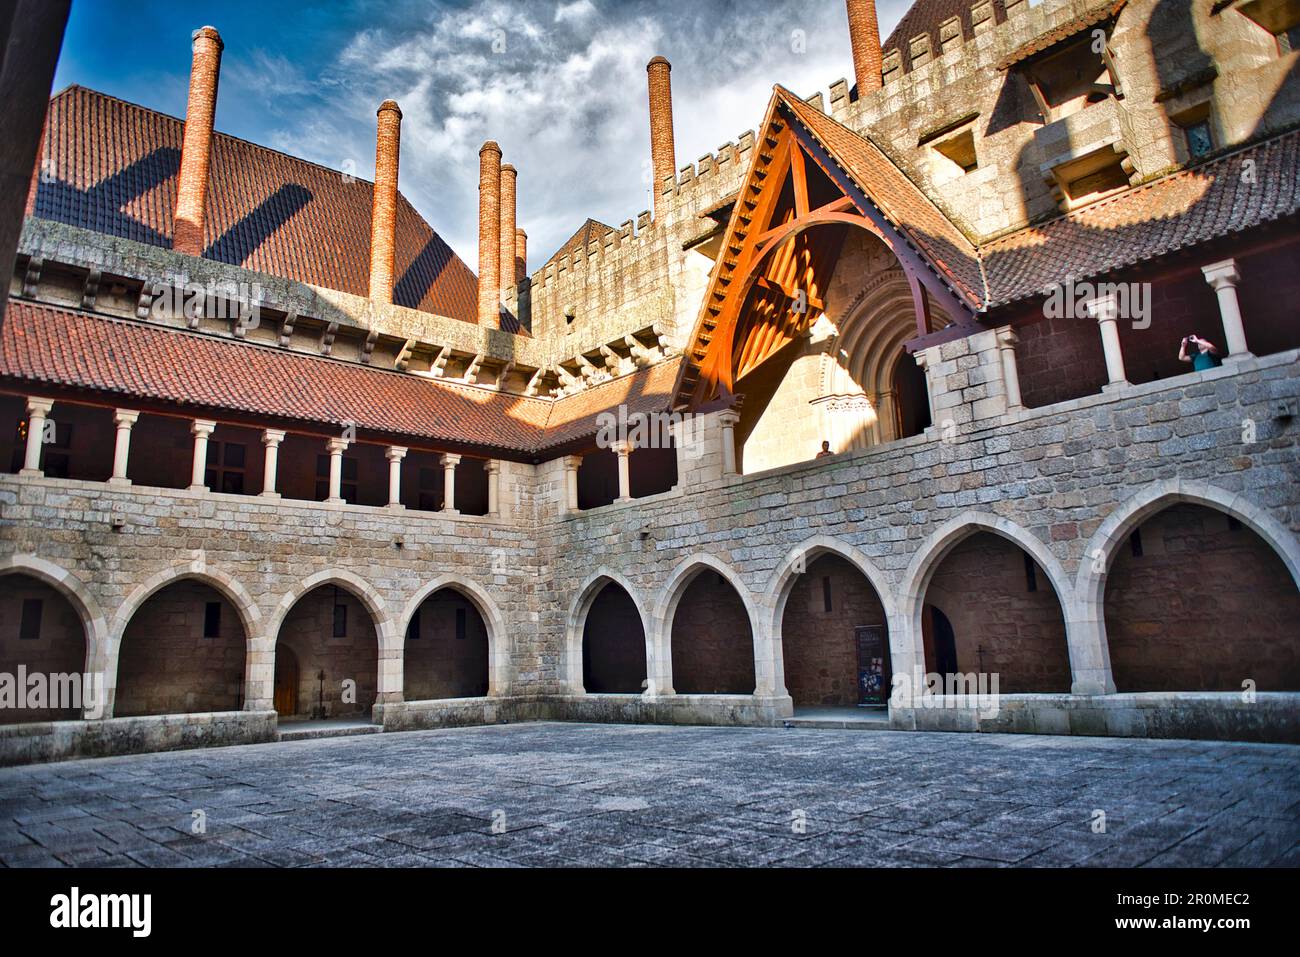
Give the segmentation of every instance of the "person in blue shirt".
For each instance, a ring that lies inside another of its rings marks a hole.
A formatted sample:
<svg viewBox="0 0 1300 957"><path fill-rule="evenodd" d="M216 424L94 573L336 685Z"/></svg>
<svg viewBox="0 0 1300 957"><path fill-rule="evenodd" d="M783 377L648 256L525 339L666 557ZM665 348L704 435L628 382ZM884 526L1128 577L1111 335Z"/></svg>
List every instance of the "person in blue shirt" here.
<svg viewBox="0 0 1300 957"><path fill-rule="evenodd" d="M1221 362L1217 348L1210 342L1193 334L1184 338L1181 345L1179 357L1180 361L1193 363L1194 371L1202 371L1220 366Z"/></svg>

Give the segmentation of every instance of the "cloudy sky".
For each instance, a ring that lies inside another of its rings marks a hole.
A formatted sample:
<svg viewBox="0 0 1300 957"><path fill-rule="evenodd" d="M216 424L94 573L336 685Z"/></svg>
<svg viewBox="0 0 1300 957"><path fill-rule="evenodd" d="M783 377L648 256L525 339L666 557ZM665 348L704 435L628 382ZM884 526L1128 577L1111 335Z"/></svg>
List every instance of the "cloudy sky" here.
<svg viewBox="0 0 1300 957"><path fill-rule="evenodd" d="M617 226L650 206L645 63L658 53L672 60L678 166L714 150L759 123L774 82L807 96L852 73L844 0L341 0L327 3L298 0L75 0L54 89L80 84L178 116L185 114L191 31L204 23L218 27L226 43L217 116L218 130L369 179L373 175L375 107L385 98L397 99L403 110L401 191L473 269L477 262L477 150L485 139L496 139L519 172L519 220L530 236L530 269L539 265L589 216ZM888 36L910 0L878 0L882 34Z"/></svg>

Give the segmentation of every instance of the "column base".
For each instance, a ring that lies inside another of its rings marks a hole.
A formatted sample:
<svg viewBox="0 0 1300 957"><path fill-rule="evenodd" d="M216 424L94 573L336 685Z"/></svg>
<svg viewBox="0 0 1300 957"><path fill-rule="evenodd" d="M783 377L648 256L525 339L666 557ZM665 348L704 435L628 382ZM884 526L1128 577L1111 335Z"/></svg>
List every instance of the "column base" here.
<svg viewBox="0 0 1300 957"><path fill-rule="evenodd" d="M43 470L39 469L24 469L19 470L18 475L22 477L43 477Z"/></svg>
<svg viewBox="0 0 1300 957"><path fill-rule="evenodd" d="M108 480L107 484L112 487L117 487L122 488L129 487L133 484L128 478L113 477Z"/></svg>
<svg viewBox="0 0 1300 957"><path fill-rule="evenodd" d="M390 503L384 507L392 511L404 511L407 507L400 503Z"/></svg>
<svg viewBox="0 0 1300 957"><path fill-rule="evenodd" d="M209 490L206 485L192 485L187 488L187 491L194 492L208 492Z"/></svg>
<svg viewBox="0 0 1300 957"><path fill-rule="evenodd" d="M448 517L453 517L458 516L461 514L459 510L453 509L442 509L438 514Z"/></svg>
<svg viewBox="0 0 1300 957"><path fill-rule="evenodd" d="M277 492L267 491L260 493L258 497L267 500L278 500L282 498L281 494Z"/></svg>
<svg viewBox="0 0 1300 957"><path fill-rule="evenodd" d="M1257 357L1252 353L1248 351L1244 352L1234 353L1223 358L1222 362L1226 363L1233 362L1241 362L1253 360Z"/></svg>
<svg viewBox="0 0 1300 957"><path fill-rule="evenodd" d="M1104 385L1102 389L1103 393L1109 393L1126 390L1132 385L1129 381L1124 380L1117 382L1111 382Z"/></svg>
<svg viewBox="0 0 1300 957"><path fill-rule="evenodd" d="M343 498L327 498L323 504L330 505L342 505L346 504L346 500Z"/></svg>

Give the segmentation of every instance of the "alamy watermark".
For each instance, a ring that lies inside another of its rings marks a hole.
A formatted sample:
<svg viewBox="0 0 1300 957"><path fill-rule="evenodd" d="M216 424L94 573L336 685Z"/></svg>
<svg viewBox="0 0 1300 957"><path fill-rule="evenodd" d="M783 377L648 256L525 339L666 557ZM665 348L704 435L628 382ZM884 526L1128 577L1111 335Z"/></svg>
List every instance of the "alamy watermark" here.
<svg viewBox="0 0 1300 957"><path fill-rule="evenodd" d="M903 672L893 674L891 682L890 706L901 708L975 710L980 718L994 718L1000 712L1000 673L927 673L918 668L910 674Z"/></svg>
<svg viewBox="0 0 1300 957"><path fill-rule="evenodd" d="M204 283L190 282L154 283L151 291L150 316L157 321L178 316L193 321L203 318L235 321L243 329L256 329L260 324L263 290L259 283L210 281Z"/></svg>
<svg viewBox="0 0 1300 957"><path fill-rule="evenodd" d="M1108 318L1131 321L1134 330L1145 330L1151 326L1152 283L1130 282L1075 282L1072 278L1049 289L1043 304L1044 317L1050 319ZM1111 314L1103 316L1103 310Z"/></svg>
<svg viewBox="0 0 1300 957"><path fill-rule="evenodd" d="M635 448L663 449L682 448L687 458L694 459L703 456L703 417L692 413L662 413L630 412L625 404L620 404L615 411L602 412L596 418L597 429L596 444L598 448L607 449L623 444Z"/></svg>
<svg viewBox="0 0 1300 957"><path fill-rule="evenodd" d="M81 711L85 719L96 719L103 716L105 704L105 682L103 673L48 673L28 670L26 665L19 665L16 673L0 672L0 723L4 722L4 713L11 710L24 711L69 710Z"/></svg>

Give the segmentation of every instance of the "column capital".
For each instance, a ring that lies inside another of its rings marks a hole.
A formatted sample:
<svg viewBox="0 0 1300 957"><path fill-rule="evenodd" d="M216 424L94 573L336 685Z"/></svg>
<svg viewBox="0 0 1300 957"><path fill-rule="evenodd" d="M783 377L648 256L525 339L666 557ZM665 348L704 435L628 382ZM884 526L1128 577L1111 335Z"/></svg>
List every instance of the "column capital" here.
<svg viewBox="0 0 1300 957"><path fill-rule="evenodd" d="M284 431L279 430L265 429L261 439L263 446L277 446L282 443L286 436Z"/></svg>
<svg viewBox="0 0 1300 957"><path fill-rule="evenodd" d="M26 410L28 414L43 417L48 416L52 409L54 400L34 397L28 397L26 405Z"/></svg>
<svg viewBox="0 0 1300 957"><path fill-rule="evenodd" d="M326 445L327 451L331 454L340 455L348 449L350 444L346 439L338 438L332 438L327 440Z"/></svg>
<svg viewBox="0 0 1300 957"><path fill-rule="evenodd" d="M571 455L563 457L562 461L565 471L576 471L580 468L583 456L579 455Z"/></svg>
<svg viewBox="0 0 1300 957"><path fill-rule="evenodd" d="M409 451L408 447L390 446L385 451L385 458L390 462L399 462L405 458Z"/></svg>
<svg viewBox="0 0 1300 957"><path fill-rule="evenodd" d="M994 331L998 346L1003 349L1013 348L1019 341L1019 337L1012 327L1008 326Z"/></svg>
<svg viewBox="0 0 1300 957"><path fill-rule="evenodd" d="M140 413L137 411L121 409L117 409L114 413L114 422L120 428L130 428L138 420Z"/></svg>
<svg viewBox="0 0 1300 957"><path fill-rule="evenodd" d="M632 450L632 443L629 441L617 441L610 444L610 448L617 456L624 457L629 455Z"/></svg>
<svg viewBox="0 0 1300 957"><path fill-rule="evenodd" d="M1205 278L1215 291L1227 287L1236 287L1240 280L1240 273L1235 259L1230 258L1202 267L1202 271Z"/></svg>
<svg viewBox="0 0 1300 957"><path fill-rule="evenodd" d="M193 420L191 427L191 431L193 435L206 437L211 435L217 424L214 420Z"/></svg>
<svg viewBox="0 0 1300 957"><path fill-rule="evenodd" d="M1116 299L1112 294L1084 302L1084 307L1089 315L1100 323L1118 321L1118 309Z"/></svg>
<svg viewBox="0 0 1300 957"><path fill-rule="evenodd" d="M462 456L458 454L453 454L447 453L440 456L439 463L445 468L455 468L462 460Z"/></svg>
<svg viewBox="0 0 1300 957"><path fill-rule="evenodd" d="M484 467L487 474L492 475L500 474L501 469L501 464L500 460L488 460Z"/></svg>
<svg viewBox="0 0 1300 957"><path fill-rule="evenodd" d="M739 423L741 416L739 412L733 409L728 409L717 413L717 420L722 427L734 427Z"/></svg>

